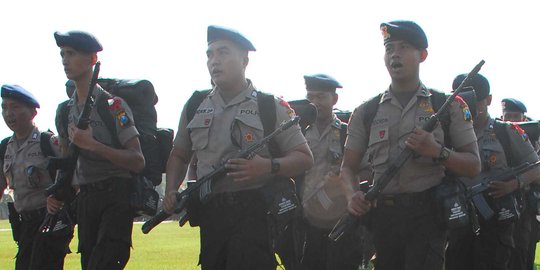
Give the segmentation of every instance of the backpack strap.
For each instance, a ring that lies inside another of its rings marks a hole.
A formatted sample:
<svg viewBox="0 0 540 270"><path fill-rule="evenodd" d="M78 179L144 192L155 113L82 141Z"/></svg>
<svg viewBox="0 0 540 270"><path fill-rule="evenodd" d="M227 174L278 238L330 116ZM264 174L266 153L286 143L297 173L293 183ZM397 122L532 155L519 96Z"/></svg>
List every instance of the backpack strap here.
<svg viewBox="0 0 540 270"><path fill-rule="evenodd" d="M448 147L449 146L451 146L450 131L450 114L447 110L446 112L442 113L439 118L439 121L443 130L444 138L444 145ZM438 112L439 110L443 105L446 101L447 97L443 92L440 92L433 89L429 90L432 95L430 97L434 112Z"/></svg>
<svg viewBox="0 0 540 270"><path fill-rule="evenodd" d="M348 125L349 124L341 122L340 135L340 144L341 142L342 151L344 154L345 145L347 134L347 129Z"/></svg>
<svg viewBox="0 0 540 270"><path fill-rule="evenodd" d="M275 97L271 94L265 93L257 90L257 100L259 112L259 116L261 120L263 127L264 132L264 136L268 136L272 132L275 130L276 120L276 116ZM274 157L280 157L280 150L278 145L273 138L268 144L268 148L271 156Z"/></svg>
<svg viewBox="0 0 540 270"><path fill-rule="evenodd" d="M380 93L380 94L372 98L366 102L364 109L363 122L367 132L367 134L370 134L371 129L371 125L377 112L382 95L382 93Z"/></svg>
<svg viewBox="0 0 540 270"><path fill-rule="evenodd" d="M506 157L507 163L510 167L514 166L516 164L513 164L514 159L511 148L510 147L510 138L506 129L508 125L503 122L499 121L495 120L497 121L494 121L493 128L496 136L503 148Z"/></svg>
<svg viewBox="0 0 540 270"><path fill-rule="evenodd" d="M208 95L211 91L211 89L206 89L208 90L194 91L192 95L187 102L186 114L188 124L194 118L196 111L202 102Z"/></svg>
<svg viewBox="0 0 540 270"><path fill-rule="evenodd" d="M67 104L69 103L69 100L66 100L58 105L56 118L55 121L55 125L60 137L64 138L68 138L68 115L69 113Z"/></svg>
<svg viewBox="0 0 540 270"><path fill-rule="evenodd" d="M111 112L107 100L115 97L107 91L103 91L103 93L97 96L95 102L95 107L98 114L104 123L107 129L110 133L112 137L112 141L114 146L118 148L123 148L118 138L117 133L116 125L114 117Z"/></svg>
<svg viewBox="0 0 540 270"><path fill-rule="evenodd" d="M40 137L40 146L42 153L44 157L55 157L56 155L51 145L50 141L53 134L51 131L44 131L46 132L41 132Z"/></svg>
<svg viewBox="0 0 540 270"><path fill-rule="evenodd" d="M11 137L12 136L9 136L5 138L0 142L0 157L2 161L3 162L5 154L7 150L7 146Z"/></svg>

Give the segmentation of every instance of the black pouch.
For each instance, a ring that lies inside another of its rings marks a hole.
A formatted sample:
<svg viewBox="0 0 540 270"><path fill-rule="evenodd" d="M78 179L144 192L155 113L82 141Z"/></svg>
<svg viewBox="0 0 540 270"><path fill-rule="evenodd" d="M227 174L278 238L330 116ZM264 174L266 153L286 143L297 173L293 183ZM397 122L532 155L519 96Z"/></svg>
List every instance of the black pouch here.
<svg viewBox="0 0 540 270"><path fill-rule="evenodd" d="M12 231L13 241L18 242L19 241L21 232L22 222L21 218L19 214L16 210L13 202L9 202L7 203L9 215L9 221L11 225Z"/></svg>
<svg viewBox="0 0 540 270"><path fill-rule="evenodd" d="M470 221L470 213L465 193L466 189L462 182L455 178L446 176L442 183L434 188L433 193L438 220L439 225L444 229L449 230L460 228L468 225Z"/></svg>
<svg viewBox="0 0 540 270"><path fill-rule="evenodd" d="M506 223L504 222L514 222L519 219L520 211L518 203L515 196L513 194L509 194L503 197L495 199L490 196L485 196L487 201L491 208L495 211L496 215L495 217L498 222Z"/></svg>
<svg viewBox="0 0 540 270"><path fill-rule="evenodd" d="M300 211L301 207L295 191L295 184L293 180L289 178L280 176L275 176L271 182L267 184L260 190L262 198L267 206L267 216L271 235L274 242L275 243L282 234L292 223Z"/></svg>
<svg viewBox="0 0 540 270"><path fill-rule="evenodd" d="M202 204L200 200L199 192L192 192L188 198L186 202L186 214L189 221L190 226L193 227L200 226L201 220L201 210ZM196 181L197 180L188 180L187 185L189 186L188 187Z"/></svg>
<svg viewBox="0 0 540 270"><path fill-rule="evenodd" d="M154 216L157 212L159 198L159 194L155 191L154 187L150 181L145 177L141 175L135 175L132 179L132 189L130 193L130 205L133 212L135 216L146 215L150 216Z"/></svg>

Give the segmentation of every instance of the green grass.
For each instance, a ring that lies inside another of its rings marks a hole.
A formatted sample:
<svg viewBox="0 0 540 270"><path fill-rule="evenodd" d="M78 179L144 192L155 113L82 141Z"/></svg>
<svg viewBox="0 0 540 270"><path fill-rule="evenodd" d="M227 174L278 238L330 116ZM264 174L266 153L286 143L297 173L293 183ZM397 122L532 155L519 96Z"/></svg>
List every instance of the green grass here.
<svg viewBox="0 0 540 270"><path fill-rule="evenodd" d="M198 228L192 228L187 225L180 228L176 222L170 222L159 225L147 235L142 234L141 229L141 224L134 224L133 233L133 248L131 252L131 257L126 269L131 270L175 269L186 270L201 269L197 266L200 243L199 245ZM17 247L11 236L11 231L5 229L11 228L7 220L0 220L0 269L14 269L14 257L16 253ZM65 266L65 270L80 269L80 256L76 253L77 247L77 237L76 234L70 245L73 252L66 257ZM537 249L535 262L540 262L540 245ZM535 269L540 270L540 264L536 264Z"/></svg>
<svg viewBox="0 0 540 270"><path fill-rule="evenodd" d="M133 246L130 259L126 269L131 270L177 269L184 270L201 269L197 266L200 243L199 245L198 228L192 228L187 225L180 228L176 222L164 223L158 226L148 234L144 235L141 231L141 224L134 224L133 231ZM0 223L0 269L14 269L14 257L16 253L17 247L15 243L12 239L11 231L2 230L10 228L9 222L3 219ZM76 234L70 245L70 247L73 253L67 255L65 263L65 269L69 270L74 269L80 269L80 256L76 253L78 241Z"/></svg>

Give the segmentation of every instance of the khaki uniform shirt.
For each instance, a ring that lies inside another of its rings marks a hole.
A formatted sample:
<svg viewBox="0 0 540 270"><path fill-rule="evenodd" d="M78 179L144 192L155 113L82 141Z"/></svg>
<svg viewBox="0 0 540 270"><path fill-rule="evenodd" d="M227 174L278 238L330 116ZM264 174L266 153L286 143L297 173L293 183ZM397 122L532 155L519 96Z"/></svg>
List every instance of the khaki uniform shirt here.
<svg viewBox="0 0 540 270"><path fill-rule="evenodd" d="M310 126L306 130L305 136L314 158L314 166L306 173L304 187L302 194L305 218L313 225L322 228L331 229L346 210L347 202L342 186L338 184L339 179L328 179L338 176L343 154L340 135L342 122L334 115L333 123L328 126L320 133L318 128L314 125Z"/></svg>
<svg viewBox="0 0 540 270"><path fill-rule="evenodd" d="M374 173L374 181L378 180L384 172L405 147L405 142L413 128L422 126L425 121L434 113L429 90L422 84L407 105L403 107L389 89L384 92L381 98L377 112L373 120L370 134L368 134L363 122L365 103L356 108L349 123L348 136L345 148L359 152L364 152L372 165ZM420 192L440 184L444 175L444 166L434 161L431 157L419 156L413 156L403 166L382 192L384 194L392 194ZM476 138L470 118L466 116L465 112L469 112L466 104L454 101L449 108L450 118L450 128L449 135L454 149L476 142ZM444 143L444 136L440 123L433 132L436 141L442 144Z"/></svg>
<svg viewBox="0 0 540 270"><path fill-rule="evenodd" d="M116 177L131 178L129 170L116 166L107 159L95 153L81 149L78 160L73 181L73 185L82 185L102 181L112 177ZM122 99L117 97L108 100L110 110L116 124L116 128L119 142L123 145L132 138L138 136L138 132L135 127L132 113L127 103ZM90 125L93 131L93 137L98 141L108 146L116 148L111 133L100 116L95 106L90 115ZM81 111L83 110L84 104L77 106L77 93L76 90L67 105L69 110L68 117L68 125L77 123ZM104 94L104 90L98 85L93 92L94 101L99 95ZM60 143L67 145L69 139L60 137ZM126 116L128 120L125 124L119 120L121 116ZM61 116L57 115L57 118Z"/></svg>
<svg viewBox="0 0 540 270"><path fill-rule="evenodd" d="M46 200L45 189L54 183L47 169L49 163L49 159L43 155L40 145L40 132L36 126L23 143L19 146L14 135L12 136L8 143L4 160L0 158L0 163L3 163L3 169L0 173L1 179L6 179L9 186L14 192L14 199L15 207L18 212L35 210L46 206ZM55 154L59 156L59 146L56 136L52 136L50 143Z"/></svg>
<svg viewBox="0 0 540 270"><path fill-rule="evenodd" d="M487 124L482 127L477 127L476 131L477 135L480 154L482 165L482 172L486 172L491 169L505 169L509 167L504 149L500 141L496 136L494 129L494 124L495 120L490 118ZM525 136L524 136L516 129L509 125L508 124L506 131L509 136L510 145L509 149L511 149L513 158L513 166L519 165L525 162L534 163L539 159L534 149Z"/></svg>
<svg viewBox="0 0 540 270"><path fill-rule="evenodd" d="M264 133L257 102L257 91L250 81L249 86L226 104L219 93L219 88L214 88L202 102L198 108L192 120L188 124L185 106L181 115L178 131L174 141L175 147L185 150L188 156L193 150L197 158L197 176L200 178L210 173L214 166L236 156L240 150L245 149L264 137ZM261 187L271 179L271 174L252 181L235 182L229 176L213 182L213 192L233 192ZM297 124L274 138L281 152L285 153L297 146L306 142ZM286 102L276 98L276 127L285 120L289 120L295 113ZM266 158L270 156L266 147L259 155Z"/></svg>

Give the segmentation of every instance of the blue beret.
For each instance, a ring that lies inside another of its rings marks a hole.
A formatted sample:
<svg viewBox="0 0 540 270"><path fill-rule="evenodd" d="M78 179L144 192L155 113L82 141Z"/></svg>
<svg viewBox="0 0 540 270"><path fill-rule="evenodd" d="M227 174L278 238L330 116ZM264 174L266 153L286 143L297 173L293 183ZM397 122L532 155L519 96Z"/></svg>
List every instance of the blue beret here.
<svg viewBox="0 0 540 270"><path fill-rule="evenodd" d="M221 40L228 40L233 42L239 46L247 51L256 51L256 50L252 43L240 33L234 30L218 26L210 25L207 31L207 39L208 45L216 41Z"/></svg>
<svg viewBox="0 0 540 270"><path fill-rule="evenodd" d="M1 97L4 98L11 98L27 104L35 108L40 108L40 106L37 100L32 93L31 93L22 87L18 85L10 85L6 84L1 87Z"/></svg>
<svg viewBox="0 0 540 270"><path fill-rule="evenodd" d="M330 91L334 92L337 88L342 88L342 87L337 80L330 76L325 74L316 74L312 75L304 75L305 82L307 91Z"/></svg>
<svg viewBox="0 0 540 270"><path fill-rule="evenodd" d="M400 20L385 23L381 23L380 27L384 40L385 45L389 42L393 41L402 40L406 41L414 46L419 49L425 49L428 47L428 43L427 38L424 32L420 26L414 22L410 21Z"/></svg>
<svg viewBox="0 0 540 270"><path fill-rule="evenodd" d="M523 113L527 112L526 106L520 101L513 98L506 98L502 100L502 107L503 111L514 112L519 112Z"/></svg>
<svg viewBox="0 0 540 270"><path fill-rule="evenodd" d="M484 99L490 95L490 85L488 80L482 75L478 73L476 76L475 76L470 80L468 85L463 85L466 86L472 86L475 91L476 95L476 101L480 101ZM456 90L464 79L466 78L467 74L459 74L454 80L452 86L453 90Z"/></svg>
<svg viewBox="0 0 540 270"><path fill-rule="evenodd" d="M103 50L103 47L95 37L89 33L81 31L70 31L65 33L55 32L54 36L58 47L62 47L66 46L74 48L75 50L90 53L98 52Z"/></svg>

